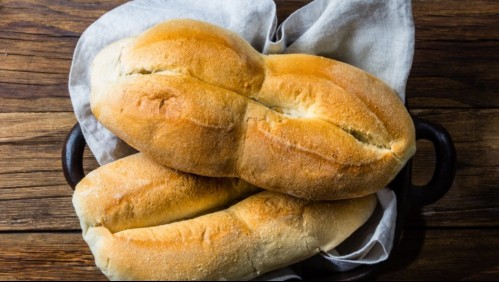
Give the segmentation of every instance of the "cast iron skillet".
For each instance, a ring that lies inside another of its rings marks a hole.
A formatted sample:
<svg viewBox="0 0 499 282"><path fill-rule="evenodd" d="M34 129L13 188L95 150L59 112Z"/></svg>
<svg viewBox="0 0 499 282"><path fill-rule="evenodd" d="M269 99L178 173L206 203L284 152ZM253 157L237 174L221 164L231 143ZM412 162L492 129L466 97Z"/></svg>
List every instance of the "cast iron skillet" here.
<svg viewBox="0 0 499 282"><path fill-rule="evenodd" d="M450 188L454 180L456 168L456 155L454 145L448 132L441 126L413 116L416 132L416 139L422 139L429 140L435 148L436 160L434 173L429 183L423 186L412 185L412 164L411 159L388 186L395 192L397 199L397 216L394 243L394 250L398 245L407 214L411 211L433 203L440 199ZM79 124L77 122L67 136L62 154L62 165L65 179L73 190L79 181L85 176L83 168L83 154L86 143ZM375 276L385 262L372 265L363 265L347 272L327 272L318 270L310 271L300 263L292 267L306 280L344 280L348 281L369 279Z"/></svg>

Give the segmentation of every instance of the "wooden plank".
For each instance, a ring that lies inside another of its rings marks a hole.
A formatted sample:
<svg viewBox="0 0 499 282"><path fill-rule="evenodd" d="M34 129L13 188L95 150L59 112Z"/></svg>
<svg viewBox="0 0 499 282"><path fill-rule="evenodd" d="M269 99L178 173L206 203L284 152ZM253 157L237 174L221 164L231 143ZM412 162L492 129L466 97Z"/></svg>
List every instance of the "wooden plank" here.
<svg viewBox="0 0 499 282"><path fill-rule="evenodd" d="M68 112L64 113L0 113L0 122L1 126L0 137L0 144L24 141L27 142L31 141L42 142L55 142L63 140L68 131L75 123L76 119L73 113Z"/></svg>
<svg viewBox="0 0 499 282"><path fill-rule="evenodd" d="M0 97L0 112L6 113L17 112L65 112L74 111L70 100L67 96L67 85L46 86L18 85L14 87L14 84L10 84L8 88L28 96L24 98L6 98ZM38 89L44 89L43 92L59 93L65 96L63 97L47 97L43 94L38 95ZM2 94L3 86L0 82L0 92Z"/></svg>
<svg viewBox="0 0 499 282"><path fill-rule="evenodd" d="M26 72L41 73L46 74L53 75L55 80L63 78L66 79L67 77L67 70L69 70L71 63L71 58L56 58L48 56L37 56L23 55L9 54L3 56L2 61L2 65L1 67L2 71L22 72ZM9 80L5 80L0 82L6 83L10 82ZM9 77L4 77L7 79ZM36 63L34 62L36 59Z"/></svg>
<svg viewBox="0 0 499 282"><path fill-rule="evenodd" d="M499 57L496 51L499 47L499 31L496 27L499 23L499 6L497 1L452 1L431 1L417 0L412 2L416 33L415 52L412 70L407 87L407 93L410 103L416 107L499 107L499 97L495 94L499 85Z"/></svg>
<svg viewBox="0 0 499 282"><path fill-rule="evenodd" d="M81 233L0 233L0 280L57 280L61 281L71 280L75 281L88 280L106 280L95 265L93 257L81 237Z"/></svg>
<svg viewBox="0 0 499 282"><path fill-rule="evenodd" d="M0 83L12 84L33 85L43 86L50 85L57 85L63 81L67 81L67 75L65 74L48 73L42 72L36 72L33 70L26 71L18 70L0 70L0 79L1 77Z"/></svg>
<svg viewBox="0 0 499 282"><path fill-rule="evenodd" d="M3 0L1 8L2 18L0 18L0 28L5 32L11 32L27 34L41 34L54 37L67 36L77 37L96 19L106 12L123 3L125 1L68 1L58 0L54 1L48 0L24 0L20 1L16 0Z"/></svg>
<svg viewBox="0 0 499 282"><path fill-rule="evenodd" d="M400 248L396 250L377 280L413 281L422 280L479 280L483 279L496 280L499 276L499 244L499 229L432 229L428 230L409 230L405 232ZM81 238L81 233L0 233L0 280L104 280L105 278L94 264L93 258L86 244Z"/></svg>
<svg viewBox="0 0 499 282"><path fill-rule="evenodd" d="M63 175L59 169L55 171L33 171L21 173L6 173L0 174L0 201L24 199L30 197L29 196L38 198L43 197L49 198L65 196L71 196L72 194L68 185L65 180Z"/></svg>
<svg viewBox="0 0 499 282"><path fill-rule="evenodd" d="M70 129L76 121L73 113L0 113L0 230L48 230L52 229L63 230L71 229L78 230L79 226L71 201L72 193L63 176L61 162L61 154L65 138ZM89 150L85 150L84 159L84 168L87 172L95 169L98 165Z"/></svg>
<svg viewBox="0 0 499 282"><path fill-rule="evenodd" d="M459 1L439 0L435 1L417 0L412 0L412 6L417 32L417 38L423 40L438 40L475 41L487 38L494 40L499 39L499 31L495 27L498 21L499 7L497 1L489 0L463 0ZM489 27L484 29L483 27Z"/></svg>
<svg viewBox="0 0 499 282"><path fill-rule="evenodd" d="M58 167L53 170L45 170L39 171L35 169L25 172L5 173L7 174L0 173L0 231L39 230L79 230L80 228L72 203L72 191L65 180L58 159L57 164ZM85 160L86 164L85 169L86 172L93 170L98 166L95 160L89 153L86 153Z"/></svg>
<svg viewBox="0 0 499 282"><path fill-rule="evenodd" d="M419 230L409 230L405 232L399 249L395 251L392 258L384 269L384 273L378 277L379 280L404 281L437 280L454 281L472 280L479 281L497 280L499 276L499 234L499 229L441 229Z"/></svg>
<svg viewBox="0 0 499 282"><path fill-rule="evenodd" d="M412 69L407 85L406 94L410 105L414 107L442 108L457 107L499 107L499 96L495 94L499 85L499 56L496 51L499 47L499 40L484 38L483 41L450 41L431 40L423 41L417 40Z"/></svg>
<svg viewBox="0 0 499 282"><path fill-rule="evenodd" d="M54 1L44 0L40 1L30 0L17 1L5 0L0 3L0 68L0 112L72 111L68 97L67 82L73 51L79 36L89 25L104 13L125 2L123 1Z"/></svg>
<svg viewBox="0 0 499 282"><path fill-rule="evenodd" d="M34 197L17 200L13 200L1 201L0 231L24 230L28 231L37 230L80 230L79 222L72 204L71 196L63 197L48 197L44 195L40 197Z"/></svg>
<svg viewBox="0 0 499 282"><path fill-rule="evenodd" d="M14 144L0 145L0 154L2 155L0 158L0 174L8 174L32 172L46 172L61 171L61 156L64 140L62 140L53 144L32 144L20 145ZM84 167L89 167L89 163L93 163L93 156L86 150L84 157ZM35 179L26 179L31 183L37 180Z"/></svg>
<svg viewBox="0 0 499 282"><path fill-rule="evenodd" d="M48 38L44 35L32 34L24 34L4 32L0 31L0 55L5 57L13 55L40 57L45 57L57 59L71 59L75 48L78 37L64 37Z"/></svg>
<svg viewBox="0 0 499 282"><path fill-rule="evenodd" d="M11 162L13 166L5 166L0 168L0 231L25 230L79 230L80 226L72 204L72 190L64 178L61 166L60 152L62 144L56 147L57 154L48 151L55 156L49 158L45 157L34 162L28 156ZM90 151L86 149L84 155L84 169L87 174L99 166ZM18 150L15 154L23 156L36 154L36 152L27 153ZM27 147L40 149L40 145ZM9 169L13 172L3 172ZM15 168L21 166L20 170ZM5 146L0 145L0 149ZM51 149L55 147L47 147Z"/></svg>

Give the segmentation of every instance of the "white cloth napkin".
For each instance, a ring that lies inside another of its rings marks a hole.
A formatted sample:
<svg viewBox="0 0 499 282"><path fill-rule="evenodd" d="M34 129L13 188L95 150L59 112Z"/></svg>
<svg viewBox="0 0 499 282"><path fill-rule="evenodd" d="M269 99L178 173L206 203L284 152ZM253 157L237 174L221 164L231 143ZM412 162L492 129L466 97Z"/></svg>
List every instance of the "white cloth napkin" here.
<svg viewBox="0 0 499 282"><path fill-rule="evenodd" d="M414 30L410 0L316 0L298 10L289 16L281 25L277 27L276 6L272 0L242 0L234 1L212 0L136 0L120 6L105 14L90 26L82 35L76 47L69 77L69 91L75 113L89 147L101 165L111 162L134 152L129 146L117 138L100 124L92 115L89 104L90 84L90 76L89 71L92 60L101 49L118 39L136 35L158 23L172 18L188 18L201 20L218 25L238 33L262 53L308 53L333 58L354 65L371 73L383 80L395 90L404 102L405 96L405 86L412 62L414 47ZM395 195L387 189L378 192L378 198L383 209L378 221L369 221L370 228L365 227L363 237L356 240L348 240L351 245L347 247L341 246L348 254L335 250L323 255L329 262L332 269L343 271L365 263L370 264L379 262L387 258L392 246L396 212ZM264 280L291 278L289 273L276 272L264 276Z"/></svg>

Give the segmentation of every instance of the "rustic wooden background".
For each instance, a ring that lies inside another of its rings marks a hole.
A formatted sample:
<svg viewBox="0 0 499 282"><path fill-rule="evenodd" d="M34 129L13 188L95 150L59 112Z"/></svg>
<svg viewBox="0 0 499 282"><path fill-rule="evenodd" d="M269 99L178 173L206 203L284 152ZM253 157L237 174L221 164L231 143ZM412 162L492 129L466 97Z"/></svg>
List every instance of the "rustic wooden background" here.
<svg viewBox="0 0 499 282"><path fill-rule="evenodd" d="M458 153L457 174L454 185L445 197L411 216L404 236L402 248L396 253L379 278L386 280L499 280L499 14L499 2L494 0L445 0L433 1L413 0L413 9L416 31L416 48L413 67L407 87L407 95L413 114L443 125L452 134ZM60 156L65 135L75 122L67 88L68 74L74 48L81 34L96 18L126 1L54 0L0 0L0 279L101 280L105 278L94 265L92 256L81 238L78 221L71 203L72 194L62 175ZM428 181L434 167L433 150L429 143L419 142L415 161L414 183L422 184ZM309 2L305 0L277 1L279 21L283 20L293 11ZM87 172L98 166L88 152L85 158Z"/></svg>

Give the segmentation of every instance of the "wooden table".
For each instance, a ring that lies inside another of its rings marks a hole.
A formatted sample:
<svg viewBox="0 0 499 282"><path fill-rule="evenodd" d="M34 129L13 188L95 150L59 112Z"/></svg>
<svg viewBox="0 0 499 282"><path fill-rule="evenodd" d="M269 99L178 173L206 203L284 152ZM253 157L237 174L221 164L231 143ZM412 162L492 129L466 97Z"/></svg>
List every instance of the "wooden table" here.
<svg viewBox="0 0 499 282"><path fill-rule="evenodd" d="M457 175L453 186L446 196L439 201L413 214L408 222L401 247L392 257L379 278L387 280L460 280L499 279L499 90L499 3L494 0L453 1L449 0L431 1L413 0L413 10L416 27L416 47L413 67L407 87L407 96L414 115L440 124L447 128L454 139L458 154ZM99 16L125 1L0 0L0 279L46 279L69 280L106 279L94 265L93 258L81 237L78 221L71 203L72 192L65 181L61 169L61 150L66 133L76 121L67 91L68 74L74 48L81 33ZM414 182L421 185L427 181L432 172L434 162L432 146L420 141L414 163ZM305 0L277 1L280 22L293 11L309 2ZM86 153L85 160L87 172L97 166L90 153Z"/></svg>

